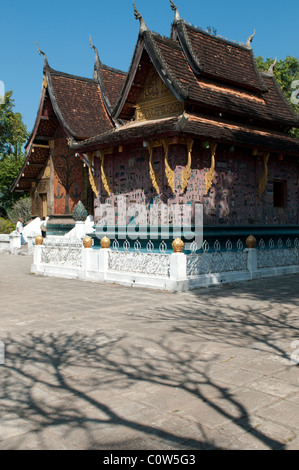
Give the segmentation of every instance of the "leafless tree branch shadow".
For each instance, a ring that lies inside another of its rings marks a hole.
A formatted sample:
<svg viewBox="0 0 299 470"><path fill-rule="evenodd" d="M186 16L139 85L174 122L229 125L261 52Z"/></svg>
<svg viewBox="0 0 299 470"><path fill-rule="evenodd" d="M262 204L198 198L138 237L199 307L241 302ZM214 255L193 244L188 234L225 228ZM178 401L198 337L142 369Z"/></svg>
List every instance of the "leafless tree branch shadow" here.
<svg viewBox="0 0 299 470"><path fill-rule="evenodd" d="M158 440L173 448L204 449L216 449L217 445L206 435L201 423L197 421L198 437L165 429L143 421L142 415L137 419L133 411L126 411L108 395L113 390L113 398L119 398L120 402L125 399L122 394L123 390L129 391L139 384L166 387L169 393L177 390L196 400L226 419L233 422L243 430L250 433L271 449L283 449L282 443L270 438L252 426L249 414L244 406L234 398L227 388L212 379L209 373L210 361L198 360L198 351L179 351L173 347L168 333L156 340L150 338L143 344L133 344L126 334L112 335L99 331L89 335L82 333L32 333L17 338L7 337L5 341L6 347L6 365L2 368L0 412L3 420L9 423L12 415L26 422L36 435L40 436L42 446L48 445L43 439L43 431L47 429L62 429L62 441L79 429L83 433L86 448L112 448L136 445L136 440L130 441L130 437L125 437L121 443L116 438L106 441L104 430L121 428L136 432L138 436L149 437ZM222 399L222 404L209 399L204 390L207 385ZM100 441L94 430L103 429L103 437ZM20 434L18 445L22 449L22 438ZM188 335L188 327L183 331ZM152 403L150 411L155 409Z"/></svg>

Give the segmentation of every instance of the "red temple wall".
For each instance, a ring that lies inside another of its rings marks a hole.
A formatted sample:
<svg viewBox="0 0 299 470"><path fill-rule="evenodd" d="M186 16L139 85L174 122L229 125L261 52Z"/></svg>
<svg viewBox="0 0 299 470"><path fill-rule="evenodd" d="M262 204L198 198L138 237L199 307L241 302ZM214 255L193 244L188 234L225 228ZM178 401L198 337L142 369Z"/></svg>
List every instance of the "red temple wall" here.
<svg viewBox="0 0 299 470"><path fill-rule="evenodd" d="M83 185L83 168L82 161L74 156L74 153L69 148L66 137L62 129L59 128L54 137L54 152L53 156L54 172L54 215L67 215L71 214L74 208L81 198Z"/></svg>
<svg viewBox="0 0 299 470"><path fill-rule="evenodd" d="M95 202L95 219L101 203L117 205L117 195L126 195L127 204L148 204L160 201L167 204L180 203L203 203L204 225L218 226L223 225L294 225L299 223L298 214L298 167L297 158L285 157L281 161L278 155L270 154L268 166L268 182L263 196L259 198L259 179L264 175L264 162L262 156L253 156L251 150L235 148L231 153L228 146L218 146L216 153L216 161L215 174L210 191L206 195L206 175L210 168L211 162L210 149L205 149L195 142L192 153L192 170L187 189L181 195L182 173L187 163L187 149L185 145L171 145L169 149L168 165L174 170L175 180L175 191L173 195L165 175L164 152L163 147L154 148L153 161L153 166L159 177L158 182L161 194L157 195L150 178L149 169L149 151L145 148L125 148L123 153L119 153L115 150L114 155L106 155L104 169L109 182L111 197L108 196L101 181L100 160L95 158L95 174L98 181L100 197ZM273 207L273 183L275 179L287 181L287 202L285 208Z"/></svg>

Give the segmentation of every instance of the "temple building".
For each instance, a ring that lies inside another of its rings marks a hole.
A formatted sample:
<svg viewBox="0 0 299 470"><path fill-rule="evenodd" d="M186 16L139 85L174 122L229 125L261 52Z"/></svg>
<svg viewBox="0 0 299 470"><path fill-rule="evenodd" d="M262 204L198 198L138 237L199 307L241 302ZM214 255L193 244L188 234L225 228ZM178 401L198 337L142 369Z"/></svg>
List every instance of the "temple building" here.
<svg viewBox="0 0 299 470"><path fill-rule="evenodd" d="M93 213L96 223L101 223L103 205L116 208L116 220L118 201L124 197L129 206L144 204L147 210L154 206L190 205L192 216L196 203L203 207L203 225L206 236L225 237L269 232L272 237L299 233L299 141L288 133L293 128L299 128L299 117L285 99L273 75L274 64L265 74L257 70L251 45L253 35L243 44L232 42L193 26L181 19L177 8L171 0L174 18L169 39L150 31L134 3L135 15L140 23L139 34L129 71L125 74L102 65L96 52L94 79L83 79L51 70L45 59L44 85L37 120L28 145L28 157L15 185L20 190L31 190L35 215L43 213L43 204L47 204L47 213L54 217L69 216L79 199L83 202L89 213Z"/></svg>
<svg viewBox="0 0 299 470"><path fill-rule="evenodd" d="M190 25L180 18L177 7L171 2L175 15L170 38L163 37L149 30L135 6L135 16L140 22L140 31L131 65L121 93L112 110L113 119L122 120L122 125L81 142L71 142L71 148L92 158L98 195L95 201L95 218L102 203L108 203L115 206L118 198L125 195L129 204L145 203L148 208L151 204L192 204L199 203L203 205L203 224L206 231L232 230L265 227L293 229L298 230L299 206L298 181L299 141L290 136L289 129L299 126L299 118L285 99L275 80L272 67L265 73L261 73L256 67L251 46L253 35L242 45L226 40Z"/></svg>
<svg viewBox="0 0 299 470"><path fill-rule="evenodd" d="M115 127L115 123L110 114L110 108L114 105L122 87L126 74L118 70L106 66L101 63L96 48L91 44L95 51L95 65L92 79L75 76L57 71L50 67L46 55L39 50L44 57L44 64L43 81L39 107L34 127L26 146L27 158L12 188L15 191L30 193L32 200L32 217L50 217L49 226L55 229L55 233L63 233L75 224L72 215L75 206L81 199L89 214L93 215L93 194L90 182L90 175L89 162L80 161L69 147L67 139L72 138L79 141L93 137L102 132L110 131Z"/></svg>

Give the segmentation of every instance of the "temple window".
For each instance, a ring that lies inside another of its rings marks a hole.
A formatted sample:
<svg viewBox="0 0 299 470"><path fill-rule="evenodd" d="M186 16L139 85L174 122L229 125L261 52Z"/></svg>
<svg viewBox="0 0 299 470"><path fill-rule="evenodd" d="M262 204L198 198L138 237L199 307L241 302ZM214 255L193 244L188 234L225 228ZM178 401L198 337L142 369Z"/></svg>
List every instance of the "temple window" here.
<svg viewBox="0 0 299 470"><path fill-rule="evenodd" d="M274 180L273 183L273 206L276 207L282 208L286 208L287 204L287 182L284 180Z"/></svg>

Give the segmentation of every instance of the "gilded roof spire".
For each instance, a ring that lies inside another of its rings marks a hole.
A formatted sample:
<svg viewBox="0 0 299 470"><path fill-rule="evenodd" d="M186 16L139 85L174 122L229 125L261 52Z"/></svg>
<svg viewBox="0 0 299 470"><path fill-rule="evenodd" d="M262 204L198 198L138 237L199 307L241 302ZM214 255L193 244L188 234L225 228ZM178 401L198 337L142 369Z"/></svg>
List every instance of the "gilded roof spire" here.
<svg viewBox="0 0 299 470"><path fill-rule="evenodd" d="M139 12L136 7L135 1L133 0L133 5L135 18L140 21L140 33L144 33L143 32L148 30L148 29L142 16Z"/></svg>
<svg viewBox="0 0 299 470"><path fill-rule="evenodd" d="M180 20L180 16L179 13L178 8L174 3L172 0L170 0L171 8L175 13L174 23L178 22Z"/></svg>

